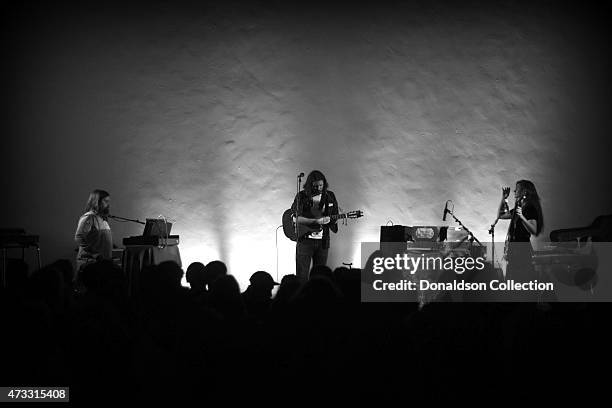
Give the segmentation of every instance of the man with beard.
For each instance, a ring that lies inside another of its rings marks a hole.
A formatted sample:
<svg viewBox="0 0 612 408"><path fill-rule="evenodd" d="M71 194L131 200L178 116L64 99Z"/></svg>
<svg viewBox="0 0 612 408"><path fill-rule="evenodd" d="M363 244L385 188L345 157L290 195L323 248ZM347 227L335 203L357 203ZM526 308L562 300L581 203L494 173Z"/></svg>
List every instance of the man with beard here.
<svg viewBox="0 0 612 408"><path fill-rule="evenodd" d="M297 223L310 227L311 232L298 238L296 249L296 274L304 283L308 280L311 266L326 265L330 243L330 231L337 233L338 226L333 216L338 215L339 211L338 203L333 192L328 189L328 182L323 173L314 169L307 177L302 190L295 198L292 207L292 211L297 214ZM298 200L300 205L297 207Z"/></svg>
<svg viewBox="0 0 612 408"><path fill-rule="evenodd" d="M85 213L80 217L75 235L75 240L79 247L76 261L77 265L77 276L87 264L100 260L112 260L112 248L113 248L111 231L108 221L110 210L110 196L108 192L96 189L90 193L86 206Z"/></svg>

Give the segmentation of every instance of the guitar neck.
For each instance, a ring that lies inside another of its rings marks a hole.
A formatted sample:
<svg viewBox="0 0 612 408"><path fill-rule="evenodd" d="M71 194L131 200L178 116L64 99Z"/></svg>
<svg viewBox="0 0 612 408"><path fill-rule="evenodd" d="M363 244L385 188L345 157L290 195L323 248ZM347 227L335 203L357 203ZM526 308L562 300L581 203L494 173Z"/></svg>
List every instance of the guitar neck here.
<svg viewBox="0 0 612 408"><path fill-rule="evenodd" d="M345 213L341 213L343 214L331 215L330 218L333 221L335 221L339 219L347 218L347 214Z"/></svg>

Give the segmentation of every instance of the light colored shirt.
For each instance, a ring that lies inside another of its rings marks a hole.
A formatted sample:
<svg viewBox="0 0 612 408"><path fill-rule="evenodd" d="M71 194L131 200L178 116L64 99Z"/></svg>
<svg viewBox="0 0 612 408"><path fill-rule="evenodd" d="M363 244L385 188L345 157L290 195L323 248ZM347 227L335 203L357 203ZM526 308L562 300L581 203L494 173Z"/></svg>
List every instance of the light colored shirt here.
<svg viewBox="0 0 612 408"><path fill-rule="evenodd" d="M90 211L80 217L75 234L75 240L79 247L77 257L77 270L79 270L88 263L93 262L99 259L112 259L112 234L108 222L98 215Z"/></svg>
<svg viewBox="0 0 612 408"><path fill-rule="evenodd" d="M323 217L322 212L319 208L319 207L321 200L322 195L320 194L319 194L312 197L313 203L313 205L311 211L313 215L317 218ZM308 237L308 238L315 239L322 239L323 237L323 229L321 228L320 230L315 232L311 232Z"/></svg>

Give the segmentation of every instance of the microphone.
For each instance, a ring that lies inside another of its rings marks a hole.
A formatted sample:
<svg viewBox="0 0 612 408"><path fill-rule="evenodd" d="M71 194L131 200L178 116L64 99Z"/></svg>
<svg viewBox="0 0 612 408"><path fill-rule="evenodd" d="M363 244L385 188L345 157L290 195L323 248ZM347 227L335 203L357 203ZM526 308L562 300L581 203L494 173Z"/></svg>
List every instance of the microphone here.
<svg viewBox="0 0 612 408"><path fill-rule="evenodd" d="M300 178L304 177L304 173L302 172L296 177Z"/></svg>
<svg viewBox="0 0 612 408"><path fill-rule="evenodd" d="M445 221L446 221L446 217L448 212L448 201L446 201L444 210L442 220Z"/></svg>

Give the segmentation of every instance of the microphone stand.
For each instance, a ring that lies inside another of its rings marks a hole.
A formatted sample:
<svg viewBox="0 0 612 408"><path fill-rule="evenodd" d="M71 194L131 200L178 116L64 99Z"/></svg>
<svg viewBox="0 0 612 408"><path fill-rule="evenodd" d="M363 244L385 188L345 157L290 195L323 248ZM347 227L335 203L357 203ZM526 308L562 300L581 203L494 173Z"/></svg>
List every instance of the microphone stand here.
<svg viewBox="0 0 612 408"><path fill-rule="evenodd" d="M296 199L295 222L295 226L296 248L296 275L297 273L297 247L299 243L299 239L298 230L299 232L298 223L298 219L300 211L300 190L301 180L304 174L300 172L297 177L296 192Z"/></svg>
<svg viewBox="0 0 612 408"><path fill-rule="evenodd" d="M112 215L108 215L109 218L122 220L125 221L132 222L140 224L145 225L145 222L143 222L137 219L132 219L116 216Z"/></svg>
<svg viewBox="0 0 612 408"><path fill-rule="evenodd" d="M494 222L491 226L491 227L488 231L488 232L491 236L491 251L492 261L491 261L493 269L493 272L495 272L495 238L494 240L495 232L495 227L497 223L499 220L499 215Z"/></svg>
<svg viewBox="0 0 612 408"><path fill-rule="evenodd" d="M455 216L453 211L449 210L446 211L450 214L451 214L454 219L468 234L470 243L472 244L475 240L480 246L484 246L482 244L466 226Z"/></svg>

